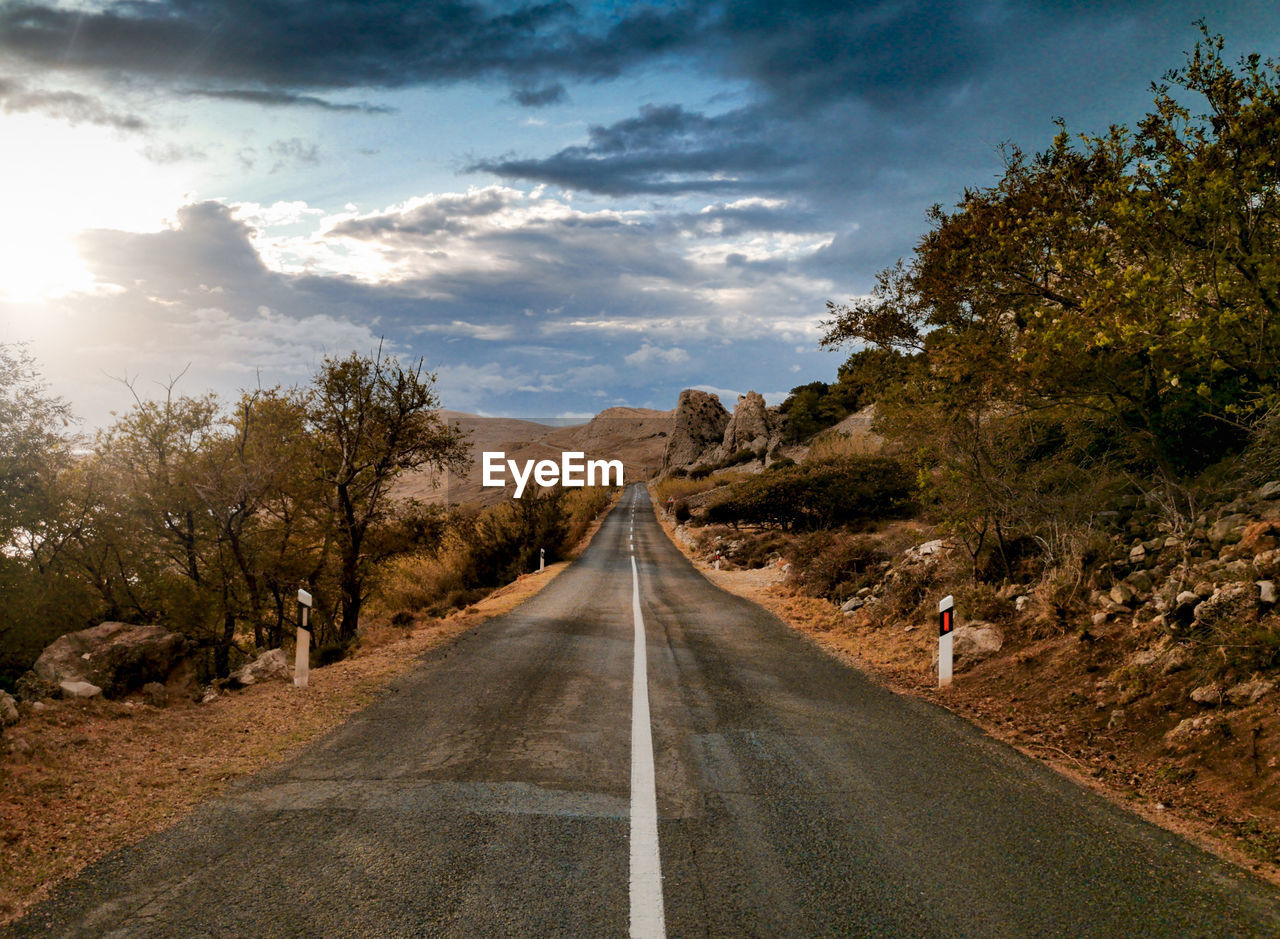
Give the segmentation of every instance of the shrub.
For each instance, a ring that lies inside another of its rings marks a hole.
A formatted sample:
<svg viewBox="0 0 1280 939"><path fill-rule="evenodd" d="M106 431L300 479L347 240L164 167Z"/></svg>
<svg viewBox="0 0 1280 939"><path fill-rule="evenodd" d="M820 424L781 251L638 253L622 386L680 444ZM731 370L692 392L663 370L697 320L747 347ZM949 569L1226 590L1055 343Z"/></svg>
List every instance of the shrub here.
<svg viewBox="0 0 1280 939"><path fill-rule="evenodd" d="M793 567L791 577L806 593L842 602L855 594L859 589L872 583L877 572L889 556L875 540L867 536L837 530L814 532L795 541L790 548L789 555Z"/></svg>
<svg viewBox="0 0 1280 939"><path fill-rule="evenodd" d="M708 522L777 525L787 529L828 528L873 519L901 516L911 508L914 485L910 474L895 460L879 457L846 457L838 460L810 462L793 466L773 467L734 484L726 495L707 509L706 518Z"/></svg>

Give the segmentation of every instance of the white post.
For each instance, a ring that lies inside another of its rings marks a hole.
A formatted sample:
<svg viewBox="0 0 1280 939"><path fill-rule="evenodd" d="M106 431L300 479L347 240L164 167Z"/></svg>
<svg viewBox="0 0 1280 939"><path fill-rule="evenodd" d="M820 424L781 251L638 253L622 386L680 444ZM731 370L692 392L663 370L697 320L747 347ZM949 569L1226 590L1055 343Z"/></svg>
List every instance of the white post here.
<svg viewBox="0 0 1280 939"><path fill-rule="evenodd" d="M940 688L948 686L952 682L953 663L954 599L952 595L948 595L939 602L939 647L938 670L938 684Z"/></svg>
<svg viewBox="0 0 1280 939"><path fill-rule="evenodd" d="M540 548L539 572L542 572L545 568L545 548Z"/></svg>
<svg viewBox="0 0 1280 939"><path fill-rule="evenodd" d="M309 669L309 655L311 635L309 628L309 613L312 606L312 597L307 591L300 589L297 596L299 607L299 625L297 631L294 684L298 689L305 689L308 683Z"/></svg>

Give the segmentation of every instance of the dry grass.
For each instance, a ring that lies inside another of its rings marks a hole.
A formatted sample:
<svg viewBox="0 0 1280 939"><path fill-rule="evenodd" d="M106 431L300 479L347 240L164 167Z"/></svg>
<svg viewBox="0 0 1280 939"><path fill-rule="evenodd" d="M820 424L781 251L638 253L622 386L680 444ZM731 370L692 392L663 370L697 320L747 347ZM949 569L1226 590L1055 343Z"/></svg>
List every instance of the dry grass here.
<svg viewBox="0 0 1280 939"><path fill-rule="evenodd" d="M0 922L8 922L45 896L51 885L116 849L166 827L197 804L225 790L229 783L282 761L368 704L395 678L413 667L418 656L492 617L511 610L550 582L568 563L560 563L501 588L472 607L441 620L425 619L406 629L375 624L362 634L361 646L352 658L312 672L306 693L282 683L254 686L204 705L185 703L160 709L135 701L57 701L4 733L0 761Z"/></svg>

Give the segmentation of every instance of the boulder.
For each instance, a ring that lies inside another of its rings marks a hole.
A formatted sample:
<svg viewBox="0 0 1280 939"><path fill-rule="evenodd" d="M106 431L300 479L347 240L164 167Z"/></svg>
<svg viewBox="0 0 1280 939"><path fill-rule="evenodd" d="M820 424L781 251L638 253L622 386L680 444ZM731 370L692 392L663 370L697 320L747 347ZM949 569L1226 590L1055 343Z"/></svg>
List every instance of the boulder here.
<svg viewBox="0 0 1280 939"><path fill-rule="evenodd" d="M721 445L723 455L727 457L743 449L762 450L766 447L772 428L769 413L762 394L750 390L747 394L738 396L733 413L724 429Z"/></svg>
<svg viewBox="0 0 1280 939"><path fill-rule="evenodd" d="M187 639L158 626L138 626L115 622L105 622L95 627L61 636L44 650L31 669L35 677L46 685L65 689L66 683L95 685L107 697L121 696L151 681L164 681L184 662L190 648Z"/></svg>
<svg viewBox="0 0 1280 939"><path fill-rule="evenodd" d="M953 670L960 671L969 667L998 652L1002 646L1002 637L999 631L992 623L976 622L971 624L957 626L953 631Z"/></svg>
<svg viewBox="0 0 1280 939"><path fill-rule="evenodd" d="M1223 691L1220 685L1213 683L1194 688L1189 695L1190 699L1196 703L1208 706L1215 706L1221 703L1223 696Z"/></svg>
<svg viewBox="0 0 1280 939"><path fill-rule="evenodd" d="M82 699L98 696L103 692L101 688L87 681L63 681L58 685L64 697Z"/></svg>
<svg viewBox="0 0 1280 939"><path fill-rule="evenodd" d="M282 649L277 648L264 653L232 674L228 682L229 687L245 686L268 681L291 681L293 677L293 669Z"/></svg>
<svg viewBox="0 0 1280 939"><path fill-rule="evenodd" d="M1254 497L1260 501L1266 501L1276 499L1280 499L1280 480L1274 480L1265 484L1255 492Z"/></svg>
<svg viewBox="0 0 1280 939"><path fill-rule="evenodd" d="M1198 604L1194 610L1195 623L1202 627L1212 628L1217 626L1237 623L1253 615L1256 611L1259 588L1254 582L1233 582L1222 585L1207 599Z"/></svg>
<svg viewBox="0 0 1280 939"><path fill-rule="evenodd" d="M865 604L865 599L861 597L854 597L845 601L841 606L841 611L847 613L855 611L860 608Z"/></svg>
<svg viewBox="0 0 1280 939"><path fill-rule="evenodd" d="M1111 588L1109 595L1112 602L1118 606L1127 607L1133 604L1136 599L1136 594L1133 588L1127 584L1122 582L1115 585Z"/></svg>
<svg viewBox="0 0 1280 939"><path fill-rule="evenodd" d="M1210 543L1215 547L1231 544L1239 541L1245 529L1251 520L1247 515L1239 514L1229 514L1219 519L1209 529L1208 536Z"/></svg>
<svg viewBox="0 0 1280 939"><path fill-rule="evenodd" d="M1262 580L1257 582L1257 586L1259 590L1259 594L1258 598L1261 603L1268 605L1274 605L1277 601L1277 594L1275 582L1271 580Z"/></svg>
<svg viewBox="0 0 1280 939"><path fill-rule="evenodd" d="M662 466L664 472L695 464L706 450L721 445L730 417L717 396L695 389L686 389L680 394L673 418L673 426L664 451Z"/></svg>
<svg viewBox="0 0 1280 939"><path fill-rule="evenodd" d="M1212 713L1194 717L1186 718L1164 735L1165 743L1173 745L1187 743L1198 738L1208 736L1212 734L1224 734L1228 732L1228 727L1223 717L1217 714Z"/></svg>
<svg viewBox="0 0 1280 939"><path fill-rule="evenodd" d="M1277 682L1259 679L1238 684L1228 689L1225 694L1228 701L1233 704L1241 706L1255 703L1273 691Z"/></svg>
<svg viewBox="0 0 1280 939"><path fill-rule="evenodd" d="M11 726L19 722L20 717L15 699L6 692L0 690L0 728Z"/></svg>

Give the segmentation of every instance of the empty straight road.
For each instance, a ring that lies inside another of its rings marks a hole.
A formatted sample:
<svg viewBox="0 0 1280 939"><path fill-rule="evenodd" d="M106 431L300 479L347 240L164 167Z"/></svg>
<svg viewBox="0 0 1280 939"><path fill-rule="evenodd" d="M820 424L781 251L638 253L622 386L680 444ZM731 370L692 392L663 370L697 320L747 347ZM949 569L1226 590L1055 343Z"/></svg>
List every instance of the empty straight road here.
<svg viewBox="0 0 1280 939"><path fill-rule="evenodd" d="M1077 788L935 706L893 695L829 658L769 614L706 583L661 533L643 488L632 486L581 558L531 601L428 656L384 698L285 766L238 788L169 831L99 862L12 928L17 932L61 935L534 936L702 935L1105 936L1280 935L1280 892Z"/></svg>

